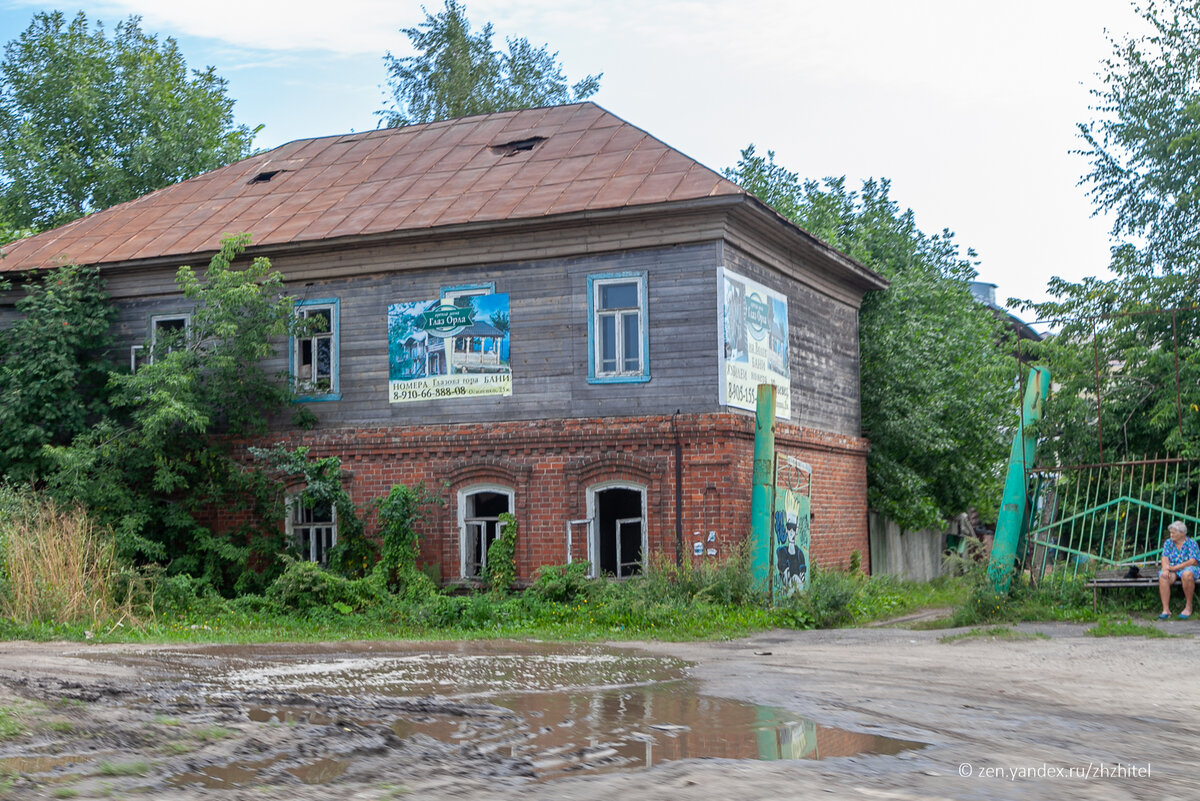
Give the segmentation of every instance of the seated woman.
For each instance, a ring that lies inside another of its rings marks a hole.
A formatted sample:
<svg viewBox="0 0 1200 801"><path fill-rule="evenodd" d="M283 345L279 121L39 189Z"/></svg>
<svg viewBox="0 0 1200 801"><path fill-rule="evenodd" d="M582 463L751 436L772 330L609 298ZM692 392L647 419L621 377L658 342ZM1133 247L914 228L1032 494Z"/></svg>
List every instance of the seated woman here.
<svg viewBox="0 0 1200 801"><path fill-rule="evenodd" d="M1183 621L1191 617L1196 580L1200 575L1200 549L1195 540L1188 538L1185 523L1177 520L1168 527L1169 537L1163 544L1159 585L1163 611L1159 616L1160 620L1170 619L1169 600L1170 588L1178 576L1185 599L1185 607L1179 616Z"/></svg>

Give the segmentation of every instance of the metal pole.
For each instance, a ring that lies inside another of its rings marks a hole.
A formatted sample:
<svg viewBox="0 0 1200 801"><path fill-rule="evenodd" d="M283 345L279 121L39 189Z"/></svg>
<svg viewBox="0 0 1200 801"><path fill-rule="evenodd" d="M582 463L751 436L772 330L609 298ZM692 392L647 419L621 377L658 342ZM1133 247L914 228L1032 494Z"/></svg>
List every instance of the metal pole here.
<svg viewBox="0 0 1200 801"><path fill-rule="evenodd" d="M1042 407L1050 389L1050 372L1041 367L1030 370L1024 396L1020 430L1014 438L1002 497L988 570L988 575L994 589L1000 593L1007 593L1014 575L1018 544L1021 537L1023 521L1027 519L1028 502L1028 471L1035 463L1037 437L1035 433L1025 430L1041 419Z"/></svg>
<svg viewBox="0 0 1200 801"><path fill-rule="evenodd" d="M757 395L751 519L751 574L756 586L763 591L769 589L772 520L774 504L774 455L776 389L774 385L760 384L757 389Z"/></svg>

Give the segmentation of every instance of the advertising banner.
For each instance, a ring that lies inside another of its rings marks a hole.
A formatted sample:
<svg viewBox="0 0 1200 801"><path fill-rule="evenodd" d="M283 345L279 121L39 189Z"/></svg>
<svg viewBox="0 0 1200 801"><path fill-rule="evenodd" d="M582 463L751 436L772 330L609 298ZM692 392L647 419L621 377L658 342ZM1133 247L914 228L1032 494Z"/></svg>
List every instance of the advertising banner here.
<svg viewBox="0 0 1200 801"><path fill-rule="evenodd" d="M719 292L721 307L720 368L721 404L753 411L757 401L757 385L773 384L779 388L776 401L776 417L788 420L791 416L790 373L788 355L788 321L787 298L782 294L722 268Z"/></svg>
<svg viewBox="0 0 1200 801"><path fill-rule="evenodd" d="M454 303L438 300L390 304L388 308L389 396L392 403L485 396L511 396L512 388L509 345L509 301L506 293L458 297Z"/></svg>

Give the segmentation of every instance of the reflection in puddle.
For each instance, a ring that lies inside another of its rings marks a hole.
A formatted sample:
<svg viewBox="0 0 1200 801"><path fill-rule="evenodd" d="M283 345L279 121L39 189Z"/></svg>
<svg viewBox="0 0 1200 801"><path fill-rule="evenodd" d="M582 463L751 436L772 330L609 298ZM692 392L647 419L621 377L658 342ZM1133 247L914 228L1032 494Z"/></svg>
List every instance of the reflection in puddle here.
<svg viewBox="0 0 1200 801"><path fill-rule="evenodd" d="M478 749L529 760L539 778L643 767L684 758L778 759L818 759L859 754L895 754L924 744L821 726L778 709L696 694L690 681L579 693L533 693L493 696L487 700L518 713L514 718L477 719L435 714L404 717L391 725L401 738L420 733L445 742L471 744Z"/></svg>
<svg viewBox="0 0 1200 801"><path fill-rule="evenodd" d="M11 775L38 775L43 782L66 781L78 779L81 774L67 770L71 766L78 766L88 762L95 758L96 754L84 755L67 754L63 755L34 755L4 757L0 759L0 777Z"/></svg>
<svg viewBox="0 0 1200 801"><path fill-rule="evenodd" d="M255 762L207 766L202 770L177 774L169 779L170 784L183 787L194 785L209 789L228 789L245 786L258 780L260 770L273 764L278 759L268 759Z"/></svg>
<svg viewBox="0 0 1200 801"><path fill-rule="evenodd" d="M305 784L322 784L334 780L343 774L350 765L350 760L338 760L327 758L323 758L309 764L287 769L287 772L297 777Z"/></svg>

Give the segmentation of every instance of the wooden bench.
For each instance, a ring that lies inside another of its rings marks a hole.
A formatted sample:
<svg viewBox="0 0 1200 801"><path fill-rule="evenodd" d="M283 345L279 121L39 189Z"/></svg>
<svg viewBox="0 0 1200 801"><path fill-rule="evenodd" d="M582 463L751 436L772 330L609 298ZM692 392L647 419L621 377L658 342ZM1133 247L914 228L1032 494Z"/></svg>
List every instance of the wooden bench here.
<svg viewBox="0 0 1200 801"><path fill-rule="evenodd" d="M1135 563L1121 564L1114 568L1098 571L1092 580L1085 584L1085 588L1093 589L1093 611L1098 612L1098 593L1100 589L1119 587L1138 587L1157 586L1160 567L1160 562ZM1135 578L1128 575L1132 567L1138 568L1138 573Z"/></svg>

